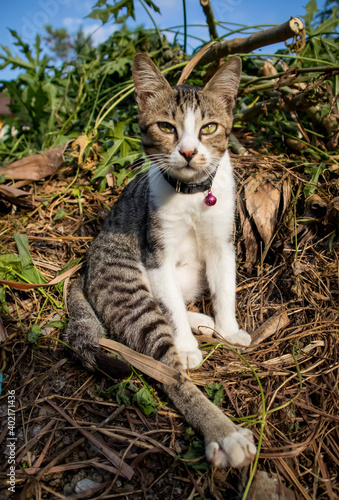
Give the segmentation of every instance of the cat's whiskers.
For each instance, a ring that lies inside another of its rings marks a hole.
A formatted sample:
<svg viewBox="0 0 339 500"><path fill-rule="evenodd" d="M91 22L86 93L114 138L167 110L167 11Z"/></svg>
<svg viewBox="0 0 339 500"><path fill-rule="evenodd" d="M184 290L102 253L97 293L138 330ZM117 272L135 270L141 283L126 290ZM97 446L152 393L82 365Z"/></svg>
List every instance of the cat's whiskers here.
<svg viewBox="0 0 339 500"><path fill-rule="evenodd" d="M139 162L141 164L141 168L139 168L137 173L136 178L150 169L151 164L158 168L152 169L150 174L152 181L159 179L166 172L170 173L171 169L170 154L168 153L156 153L154 154L149 154L142 157L133 164L137 167ZM217 169L219 167L221 159L219 156L209 158L207 162L199 167L199 170L203 172L206 178L210 177ZM136 182L139 182L139 179L136 179Z"/></svg>

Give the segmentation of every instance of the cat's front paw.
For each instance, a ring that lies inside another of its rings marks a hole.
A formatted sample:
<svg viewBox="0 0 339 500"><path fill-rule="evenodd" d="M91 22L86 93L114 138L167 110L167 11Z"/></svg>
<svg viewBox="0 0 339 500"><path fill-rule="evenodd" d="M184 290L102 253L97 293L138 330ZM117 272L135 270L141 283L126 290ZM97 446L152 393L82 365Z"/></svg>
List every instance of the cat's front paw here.
<svg viewBox="0 0 339 500"><path fill-rule="evenodd" d="M256 454L256 447L253 442L253 433L248 429L239 428L226 437L208 443L205 450L207 459L216 467L225 467L230 466L238 468L244 467L252 462Z"/></svg>
<svg viewBox="0 0 339 500"><path fill-rule="evenodd" d="M239 329L237 333L233 334L228 334L223 332L216 329L217 332L221 335L224 340L233 344L238 344L244 346L248 346L250 345L252 340L251 337L248 333L241 329Z"/></svg>
<svg viewBox="0 0 339 500"><path fill-rule="evenodd" d="M212 335L214 332L215 324L214 320L210 317L204 314L199 313L190 311L187 311L188 320L191 328L194 333L199 334Z"/></svg>
<svg viewBox="0 0 339 500"><path fill-rule="evenodd" d="M191 369L197 367L201 362L203 358L202 355L201 351L197 348L191 349L190 348L186 349L183 347L179 348L177 348L177 350L179 357L184 369Z"/></svg>

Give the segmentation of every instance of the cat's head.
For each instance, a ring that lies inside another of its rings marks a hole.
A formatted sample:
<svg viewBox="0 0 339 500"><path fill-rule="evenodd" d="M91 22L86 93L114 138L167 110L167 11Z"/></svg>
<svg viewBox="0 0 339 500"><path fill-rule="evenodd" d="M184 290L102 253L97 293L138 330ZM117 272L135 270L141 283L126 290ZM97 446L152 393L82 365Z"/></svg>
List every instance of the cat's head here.
<svg viewBox="0 0 339 500"><path fill-rule="evenodd" d="M139 107L139 120L142 142L146 155L164 171L183 182L201 182L214 173L221 158L225 153L233 119L232 112L235 103L241 72L241 59L236 56L224 63L207 84L202 89L188 85L180 85L172 88L151 59L145 54L137 54L134 59L133 74L136 100Z"/></svg>

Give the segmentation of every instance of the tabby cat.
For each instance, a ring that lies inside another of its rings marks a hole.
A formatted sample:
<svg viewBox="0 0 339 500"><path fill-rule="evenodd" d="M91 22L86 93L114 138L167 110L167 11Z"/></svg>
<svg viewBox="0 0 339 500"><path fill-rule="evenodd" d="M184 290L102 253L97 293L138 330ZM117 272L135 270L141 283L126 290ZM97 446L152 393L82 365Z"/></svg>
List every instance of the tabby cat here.
<svg viewBox="0 0 339 500"><path fill-rule="evenodd" d="M81 354L88 369L96 365L110 373L114 361L102 352L97 342L104 336L111 337L180 371L184 381L162 387L190 424L204 435L207 459L214 465L240 467L252 462L256 452L251 431L236 426L196 388L185 373L185 368L193 368L202 361L202 355L192 331L201 326L213 327L228 341L243 345L250 345L251 337L239 328L235 315L235 258L233 245L234 183L227 145L232 125L232 115L241 73L241 60L237 56L225 62L203 89L181 84L172 88L149 57L138 53L134 59L133 72L136 99L139 109L139 122L144 151L151 163L149 171L137 176L127 185L108 216L101 231L89 251L85 274L71 288L69 300L70 319L64 339ZM205 315L186 311L185 303L194 300L202 294L207 285L213 302L215 320ZM118 368L122 376L124 367L122 363Z"/></svg>

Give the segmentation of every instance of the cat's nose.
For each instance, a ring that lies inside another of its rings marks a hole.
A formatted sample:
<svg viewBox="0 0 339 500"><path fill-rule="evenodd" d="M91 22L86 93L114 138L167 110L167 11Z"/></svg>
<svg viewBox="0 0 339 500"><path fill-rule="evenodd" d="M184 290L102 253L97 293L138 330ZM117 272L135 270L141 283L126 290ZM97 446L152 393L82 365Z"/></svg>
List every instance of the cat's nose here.
<svg viewBox="0 0 339 500"><path fill-rule="evenodd" d="M179 150L179 152L185 159L188 163L190 162L193 157L197 152L197 150L195 149L193 150Z"/></svg>

